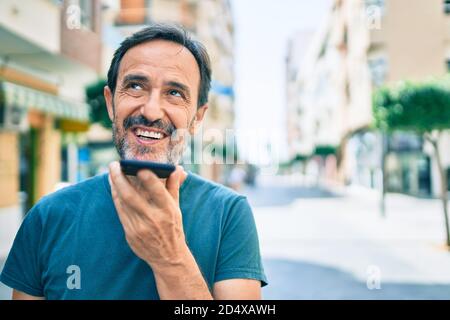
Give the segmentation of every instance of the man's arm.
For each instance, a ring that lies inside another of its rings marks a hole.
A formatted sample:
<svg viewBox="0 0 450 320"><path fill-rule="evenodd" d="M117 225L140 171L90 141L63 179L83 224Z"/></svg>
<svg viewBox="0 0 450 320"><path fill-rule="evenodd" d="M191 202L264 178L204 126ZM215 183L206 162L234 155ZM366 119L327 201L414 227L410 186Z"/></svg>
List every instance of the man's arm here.
<svg viewBox="0 0 450 320"><path fill-rule="evenodd" d="M250 279L232 279L219 281L215 283L211 294L198 266L190 251L188 255L179 266L159 272L159 270L154 270L155 278L159 294L161 299L175 300L180 299L191 299L208 300L212 299L219 300L257 300L261 299L261 281Z"/></svg>
<svg viewBox="0 0 450 320"><path fill-rule="evenodd" d="M257 300L261 299L261 288L260 281L248 279L231 279L217 282L214 284L213 293L214 300ZM45 300L45 297L36 297L14 289L12 295L12 300ZM166 299L171 294L170 285L167 287L163 282L159 289L161 295L166 295ZM210 299L210 297L203 297L206 299ZM191 286L191 283L187 284Z"/></svg>
<svg viewBox="0 0 450 320"><path fill-rule="evenodd" d="M33 296L17 290L15 289L13 289L12 296L12 300L45 300L45 298L43 297L39 297Z"/></svg>
<svg viewBox="0 0 450 320"><path fill-rule="evenodd" d="M156 285L161 300L183 300L187 299L192 300L211 300L213 297L203 276L194 258L186 244L184 254L185 258L182 258L179 263L168 267L158 268L157 266L153 267Z"/></svg>
<svg viewBox="0 0 450 320"><path fill-rule="evenodd" d="M147 170L141 170L136 177L141 183L137 185L138 191L121 172L119 164L115 162L110 165L111 189L114 203L120 220L124 229L127 241L134 253L149 264L153 270L160 299L195 299L206 300L215 298L220 299L260 299L260 282L256 281L240 279L223 281L218 282L211 292L196 262L185 241L181 213L179 206L179 194L180 180L184 172L180 167L170 176L164 185L155 174Z"/></svg>
<svg viewBox="0 0 450 320"><path fill-rule="evenodd" d="M231 279L219 281L214 284L213 293L214 299L219 300L261 300L261 283L259 280L247 279Z"/></svg>
<svg viewBox="0 0 450 320"><path fill-rule="evenodd" d="M147 170L141 170L137 176L137 180L130 181L122 174L119 163L115 162L110 165L110 176L112 197L128 243L133 252L143 260L147 262L154 272L158 292L161 299L198 299L203 300L212 299L212 295L203 277L199 268L186 243L183 229L181 211L179 207L179 187L185 174L180 166L164 183L153 173Z"/></svg>
<svg viewBox="0 0 450 320"><path fill-rule="evenodd" d="M217 282L214 284L213 293L214 299L219 300L257 300L261 299L261 288L260 281L248 279L231 279ZM45 300L45 297L38 297L30 295L14 289L12 295L12 300ZM170 290L166 291L164 288L160 288L162 295L170 294Z"/></svg>

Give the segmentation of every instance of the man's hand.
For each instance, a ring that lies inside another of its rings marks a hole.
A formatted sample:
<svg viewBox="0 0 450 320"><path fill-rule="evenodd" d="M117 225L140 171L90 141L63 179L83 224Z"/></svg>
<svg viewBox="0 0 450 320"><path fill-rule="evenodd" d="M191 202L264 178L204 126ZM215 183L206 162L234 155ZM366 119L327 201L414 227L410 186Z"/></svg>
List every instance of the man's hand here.
<svg viewBox="0 0 450 320"><path fill-rule="evenodd" d="M185 236L183 230L181 211L179 207L179 188L184 175L183 169L179 166L170 176L165 183L149 170L139 170L137 178L133 178L133 183L122 173L119 162L113 162L110 166L111 188L113 200L120 220L124 229L127 241L134 253L149 264L155 271L182 264L190 252L185 241Z"/></svg>
<svg viewBox="0 0 450 320"><path fill-rule="evenodd" d="M149 264L153 270L160 299L201 299L205 300L213 298L197 264L186 243L183 228L181 211L179 205L179 188L186 175L180 165L170 176L165 183L149 170L140 170L136 178L128 178L122 173L119 162L113 162L110 166L111 189L114 203L125 232L126 239L134 253ZM216 299L260 299L260 282L255 280L241 279L240 278L217 282L212 289Z"/></svg>
<svg viewBox="0 0 450 320"><path fill-rule="evenodd" d="M128 178L122 173L119 162L113 162L110 166L111 189L113 200L125 233L126 239L134 253L149 264L153 271L160 299L212 299L212 296L196 262L186 243L183 229L181 211L179 205L179 188L186 175L180 166L170 176L165 183L149 170L140 170L136 178Z"/></svg>

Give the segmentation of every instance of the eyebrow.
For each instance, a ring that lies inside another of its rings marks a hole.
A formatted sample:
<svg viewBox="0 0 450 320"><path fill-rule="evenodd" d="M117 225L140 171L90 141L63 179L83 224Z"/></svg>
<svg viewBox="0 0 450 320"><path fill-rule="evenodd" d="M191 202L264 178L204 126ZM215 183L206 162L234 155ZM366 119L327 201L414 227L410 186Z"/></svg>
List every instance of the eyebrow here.
<svg viewBox="0 0 450 320"><path fill-rule="evenodd" d="M129 75L125 75L122 82L124 83L128 83L134 81L142 82L147 83L151 83L150 78L144 75L138 74L127 74ZM190 97L190 91L188 86L184 84L177 81L165 81L164 85L173 87L178 89L184 92L189 99Z"/></svg>
<svg viewBox="0 0 450 320"><path fill-rule="evenodd" d="M169 82L165 82L165 86L166 85L177 88L186 93L184 94L190 95L190 91L188 86L179 82L175 81L167 81Z"/></svg>
<svg viewBox="0 0 450 320"><path fill-rule="evenodd" d="M135 74L129 74L125 76L124 75L123 83L127 83L132 81L136 81L148 83L150 82L150 80L147 76L143 75Z"/></svg>

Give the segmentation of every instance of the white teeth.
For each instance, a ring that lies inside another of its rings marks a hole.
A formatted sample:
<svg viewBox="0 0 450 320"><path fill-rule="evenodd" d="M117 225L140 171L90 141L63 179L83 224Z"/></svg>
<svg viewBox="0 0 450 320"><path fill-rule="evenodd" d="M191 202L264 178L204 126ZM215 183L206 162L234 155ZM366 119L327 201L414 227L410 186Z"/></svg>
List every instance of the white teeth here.
<svg viewBox="0 0 450 320"><path fill-rule="evenodd" d="M137 129L136 131L136 135L145 137L157 139L160 139L164 136L159 132L149 131L141 129Z"/></svg>

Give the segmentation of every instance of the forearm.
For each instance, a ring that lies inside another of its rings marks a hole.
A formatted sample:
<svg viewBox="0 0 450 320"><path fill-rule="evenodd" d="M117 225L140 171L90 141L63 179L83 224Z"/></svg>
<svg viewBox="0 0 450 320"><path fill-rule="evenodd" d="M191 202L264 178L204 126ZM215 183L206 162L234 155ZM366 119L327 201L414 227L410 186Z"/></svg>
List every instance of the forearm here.
<svg viewBox="0 0 450 320"><path fill-rule="evenodd" d="M195 259L187 247L185 254L185 257L181 263L168 267L161 268L153 267L157 289L161 300L209 300L213 299L212 295L202 274Z"/></svg>

